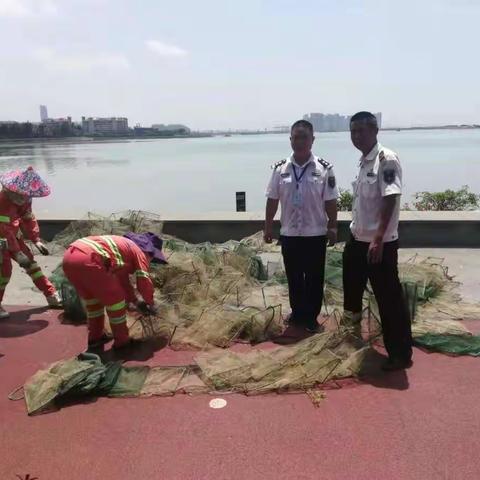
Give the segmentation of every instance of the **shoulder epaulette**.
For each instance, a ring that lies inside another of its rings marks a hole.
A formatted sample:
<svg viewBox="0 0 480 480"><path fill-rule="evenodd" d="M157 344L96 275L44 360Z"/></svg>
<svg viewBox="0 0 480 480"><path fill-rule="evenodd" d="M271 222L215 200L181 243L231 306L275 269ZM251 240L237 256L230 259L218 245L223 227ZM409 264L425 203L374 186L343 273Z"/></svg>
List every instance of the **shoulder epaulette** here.
<svg viewBox="0 0 480 480"><path fill-rule="evenodd" d="M285 164L287 160L285 159L282 160L277 162L273 165L272 166L271 168L275 170Z"/></svg>
<svg viewBox="0 0 480 480"><path fill-rule="evenodd" d="M319 158L318 161L323 167L327 169L330 169L334 166L333 165L323 159Z"/></svg>

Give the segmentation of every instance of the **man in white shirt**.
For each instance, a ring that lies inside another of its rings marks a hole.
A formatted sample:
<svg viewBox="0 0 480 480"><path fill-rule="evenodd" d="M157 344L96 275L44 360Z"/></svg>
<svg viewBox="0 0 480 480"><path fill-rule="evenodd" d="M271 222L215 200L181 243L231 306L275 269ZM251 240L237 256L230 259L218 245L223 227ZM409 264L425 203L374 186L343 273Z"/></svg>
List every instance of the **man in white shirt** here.
<svg viewBox="0 0 480 480"><path fill-rule="evenodd" d="M362 152L359 168L359 173L353 184L354 198L351 227L351 238L346 244L343 256L344 317L344 323L358 332L362 314L362 297L369 279L379 308L385 347L389 357L383 368L388 371L403 369L411 366L412 348L411 326L408 312L398 274L398 228L402 182L402 172L398 156L392 151L382 146L377 140L378 129L376 117L369 112L359 112L351 118L350 125L352 144Z"/></svg>
<svg viewBox="0 0 480 480"><path fill-rule="evenodd" d="M338 194L333 168L329 163L313 155L312 148L315 137L312 124L304 120L298 120L291 128L291 145L293 152L288 158L275 164L273 173L266 192L267 198L264 238L267 243L272 243L273 221L279 205L281 206L281 225L280 238L289 290L289 296L292 312L289 323L304 328L313 333L318 330L317 318L320 313L323 299L324 274L327 237L330 245L335 243L337 235L337 208L336 201Z"/></svg>

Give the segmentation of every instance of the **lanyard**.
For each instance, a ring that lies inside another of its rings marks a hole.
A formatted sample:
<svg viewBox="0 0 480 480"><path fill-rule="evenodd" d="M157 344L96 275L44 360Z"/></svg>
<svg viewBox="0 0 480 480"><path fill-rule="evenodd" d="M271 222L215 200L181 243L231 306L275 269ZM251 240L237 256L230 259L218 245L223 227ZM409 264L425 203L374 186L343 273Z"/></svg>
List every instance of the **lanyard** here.
<svg viewBox="0 0 480 480"><path fill-rule="evenodd" d="M299 186L299 185L307 169L308 165L307 163L302 169L301 167L301 172L299 176L297 175L296 166L292 163L293 170L296 182L296 187L298 190Z"/></svg>

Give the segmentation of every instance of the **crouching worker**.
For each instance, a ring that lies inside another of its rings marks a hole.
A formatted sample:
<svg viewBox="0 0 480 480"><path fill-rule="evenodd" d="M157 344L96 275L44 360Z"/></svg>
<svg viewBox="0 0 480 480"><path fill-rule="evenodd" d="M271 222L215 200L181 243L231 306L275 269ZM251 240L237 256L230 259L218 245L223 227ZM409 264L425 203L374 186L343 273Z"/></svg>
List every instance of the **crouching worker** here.
<svg viewBox="0 0 480 480"><path fill-rule="evenodd" d="M48 255L48 250L40 240L38 224L32 211L32 197L44 197L50 195L50 188L30 166L27 170L23 171L18 170L5 173L0 178L2 189L0 193L0 243L1 247L0 256L0 319L6 318L10 315L1 305L6 287L9 282L12 272L12 258L28 273L36 286L45 296L50 307L57 308L61 306L60 298L53 284L48 280L35 260L32 252L24 240L24 236L34 244L41 254Z"/></svg>
<svg viewBox="0 0 480 480"><path fill-rule="evenodd" d="M148 272L151 261L157 261L158 254L155 249L143 246L144 250L133 241L125 237L110 235L112 236L93 236L80 239L71 244L64 255L63 264L64 273L74 287L84 303L87 311L88 325L88 343L89 349L97 348L110 341L104 332L105 308L107 313L113 335L113 349L124 349L131 345L126 318L128 303L135 303L138 309L144 313L155 313L154 300L154 288ZM138 301L130 281L129 275L135 275L137 289L144 301Z"/></svg>

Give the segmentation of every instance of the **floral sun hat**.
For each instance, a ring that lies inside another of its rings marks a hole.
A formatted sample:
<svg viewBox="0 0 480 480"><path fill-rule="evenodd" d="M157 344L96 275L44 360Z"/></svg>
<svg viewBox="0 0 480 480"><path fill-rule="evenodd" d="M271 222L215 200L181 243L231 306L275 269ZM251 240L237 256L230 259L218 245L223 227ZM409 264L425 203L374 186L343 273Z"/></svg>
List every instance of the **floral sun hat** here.
<svg viewBox="0 0 480 480"><path fill-rule="evenodd" d="M15 193L32 198L35 197L44 197L50 195L51 191L50 187L46 183L34 169L30 166L24 171L19 170L7 172L0 177L0 182L3 187L8 190Z"/></svg>

